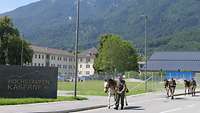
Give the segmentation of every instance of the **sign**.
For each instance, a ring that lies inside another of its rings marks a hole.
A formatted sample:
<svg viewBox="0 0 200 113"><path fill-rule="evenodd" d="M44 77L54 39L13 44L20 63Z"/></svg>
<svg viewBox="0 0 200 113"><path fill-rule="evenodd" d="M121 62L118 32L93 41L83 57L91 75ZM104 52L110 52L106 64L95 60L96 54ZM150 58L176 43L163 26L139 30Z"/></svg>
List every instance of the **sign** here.
<svg viewBox="0 0 200 113"><path fill-rule="evenodd" d="M58 69L55 67L43 67L17 66L6 66L0 65L0 97L7 98L23 98L27 97L36 98L57 98L57 81Z"/></svg>
<svg viewBox="0 0 200 113"><path fill-rule="evenodd" d="M167 71L166 74L165 78L168 79L169 79L173 78L178 79L191 80L193 77L194 73L192 72L187 72L173 71Z"/></svg>

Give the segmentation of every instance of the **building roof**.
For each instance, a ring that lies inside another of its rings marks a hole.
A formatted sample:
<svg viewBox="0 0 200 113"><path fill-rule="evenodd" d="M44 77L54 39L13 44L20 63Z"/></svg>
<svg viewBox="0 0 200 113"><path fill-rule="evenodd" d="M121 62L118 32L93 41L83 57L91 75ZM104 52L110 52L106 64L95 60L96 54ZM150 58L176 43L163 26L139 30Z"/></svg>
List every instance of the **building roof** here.
<svg viewBox="0 0 200 113"><path fill-rule="evenodd" d="M73 54L67 51L63 50L56 49L45 47L41 47L33 45L29 46L32 48L34 52L36 52L48 54L60 55L69 56L73 56Z"/></svg>
<svg viewBox="0 0 200 113"><path fill-rule="evenodd" d="M200 52L157 52L153 54L147 62L147 70L150 71L158 71L162 69L162 70L171 71L185 70L189 71L200 72ZM146 67L146 65L144 65L144 67L140 70L144 71Z"/></svg>
<svg viewBox="0 0 200 113"><path fill-rule="evenodd" d="M149 60L153 61L154 60L162 61L166 61L170 60L169 61L173 60L178 61L197 61L199 60L200 62L200 52L157 52L155 53L151 56Z"/></svg>
<svg viewBox="0 0 200 113"><path fill-rule="evenodd" d="M71 53L65 50L56 49L52 48L45 47L41 47L33 45L29 46L32 48L34 52L43 53L48 54L59 55L68 56L72 56L73 57L74 56L73 53ZM97 49L96 48L93 48L86 50L82 52L77 56L81 57L95 57L96 53L97 53Z"/></svg>
<svg viewBox="0 0 200 113"><path fill-rule="evenodd" d="M98 52L96 48L93 48L86 50L80 53L79 56L80 57L95 57L95 56L97 53Z"/></svg>

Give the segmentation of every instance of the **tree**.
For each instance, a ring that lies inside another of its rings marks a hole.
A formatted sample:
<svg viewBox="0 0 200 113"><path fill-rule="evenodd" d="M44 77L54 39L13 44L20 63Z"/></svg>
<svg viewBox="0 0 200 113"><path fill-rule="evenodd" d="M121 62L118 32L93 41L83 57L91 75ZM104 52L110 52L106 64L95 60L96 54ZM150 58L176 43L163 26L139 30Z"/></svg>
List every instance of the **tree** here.
<svg viewBox="0 0 200 113"><path fill-rule="evenodd" d="M32 60L33 51L32 50L29 46L31 44L29 44L24 40L20 37L18 29L14 27L14 26L10 18L6 16L4 17L0 17L0 64L21 65L21 58L22 46L23 44L23 63L30 63Z"/></svg>
<svg viewBox="0 0 200 113"><path fill-rule="evenodd" d="M132 45L132 44L127 41L123 40L118 36L111 34L107 34L109 35L103 35L100 40L100 44L98 50L94 63L94 68L97 73L101 72L105 72L112 73L117 72L115 71L122 73L126 71L134 70L138 70L137 57L136 51L135 50Z"/></svg>

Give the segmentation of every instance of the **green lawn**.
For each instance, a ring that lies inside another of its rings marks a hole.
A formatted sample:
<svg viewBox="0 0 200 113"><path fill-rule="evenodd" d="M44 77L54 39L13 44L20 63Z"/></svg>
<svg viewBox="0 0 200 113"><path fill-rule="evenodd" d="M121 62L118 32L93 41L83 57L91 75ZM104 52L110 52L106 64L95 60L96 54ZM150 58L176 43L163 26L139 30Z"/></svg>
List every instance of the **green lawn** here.
<svg viewBox="0 0 200 113"><path fill-rule="evenodd" d="M35 98L0 98L0 105L12 105L23 104L38 103L50 102L63 101L70 101L83 100L87 100L87 98L83 97L79 97L75 98L71 96L67 96L63 97L59 97L56 99L51 99Z"/></svg>
<svg viewBox="0 0 200 113"><path fill-rule="evenodd" d="M78 82L78 88L77 86L78 92L78 94L81 95L93 95L104 96L107 94L105 93L104 92L103 86L104 82L105 81L94 80L96 81L88 81L82 82ZM140 94L145 92L144 89L144 83L131 82L127 82L127 87L129 88L129 92L128 95ZM61 90L69 91L73 91L74 85L74 83L70 82L59 82L58 85L58 89ZM151 91L153 90L149 89L147 90Z"/></svg>
<svg viewBox="0 0 200 113"><path fill-rule="evenodd" d="M79 95L89 95L104 96L106 95L103 90L103 85L104 81L96 80L90 80L92 81L78 82L78 88L77 86L78 94ZM144 83L134 82L127 82L127 87L129 88L129 92L128 95L133 95L138 94L145 93L145 85ZM155 91L159 91L163 90L164 92L164 87L163 83L158 82L154 82L150 81L147 84L147 91L150 92ZM73 91L74 87L74 83L70 82L59 82L58 85L58 90ZM183 84L177 84L177 89L179 89L183 88Z"/></svg>

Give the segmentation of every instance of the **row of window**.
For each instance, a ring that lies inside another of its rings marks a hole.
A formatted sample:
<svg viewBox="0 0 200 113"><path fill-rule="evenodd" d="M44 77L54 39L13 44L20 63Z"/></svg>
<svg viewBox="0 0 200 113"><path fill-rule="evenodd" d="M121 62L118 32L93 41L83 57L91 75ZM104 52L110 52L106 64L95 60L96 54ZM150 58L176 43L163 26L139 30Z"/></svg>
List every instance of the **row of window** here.
<svg viewBox="0 0 200 113"><path fill-rule="evenodd" d="M72 69L76 67L72 65L63 65L57 64L59 65L53 64L49 65L52 67L56 67L66 69ZM46 65L42 63L34 63L33 66L42 66L42 67Z"/></svg>
<svg viewBox="0 0 200 113"><path fill-rule="evenodd" d="M56 60L56 56L51 56L51 60L53 60L62 61L62 60L67 62L67 61L71 62L75 61L75 59L71 57L70 58L66 57L63 57L57 56L57 58ZM40 54L36 54L34 55L35 59L44 59L45 57L45 55ZM86 58L86 62L90 62L92 60L90 58ZM83 58L79 58L79 62L83 62Z"/></svg>
<svg viewBox="0 0 200 113"><path fill-rule="evenodd" d="M39 54L35 54L35 59L44 59L44 55Z"/></svg>
<svg viewBox="0 0 200 113"><path fill-rule="evenodd" d="M90 64L89 66L87 63L86 68L90 68ZM81 68L83 68L83 65L78 66Z"/></svg>
<svg viewBox="0 0 200 113"><path fill-rule="evenodd" d="M72 65L62 65L58 64L57 67L59 68L68 69L72 69L76 67ZM51 64L51 67L56 67L56 65L55 64Z"/></svg>
<svg viewBox="0 0 200 113"><path fill-rule="evenodd" d="M74 58L70 57L69 58L65 57L62 57L58 56L57 59L57 61L62 61L62 60L67 62L67 61L71 62L75 61ZM51 56L51 60L56 60L56 56Z"/></svg>
<svg viewBox="0 0 200 113"><path fill-rule="evenodd" d="M46 65L42 63L34 63L33 66L42 66L42 67Z"/></svg>
<svg viewBox="0 0 200 113"><path fill-rule="evenodd" d="M86 62L90 62L92 60L90 58L86 58ZM79 62L83 62L83 58L79 58Z"/></svg>
<svg viewBox="0 0 200 113"><path fill-rule="evenodd" d="M82 75L83 74L90 75L90 71L85 71L85 73L82 72L84 71L79 71L79 74Z"/></svg>

